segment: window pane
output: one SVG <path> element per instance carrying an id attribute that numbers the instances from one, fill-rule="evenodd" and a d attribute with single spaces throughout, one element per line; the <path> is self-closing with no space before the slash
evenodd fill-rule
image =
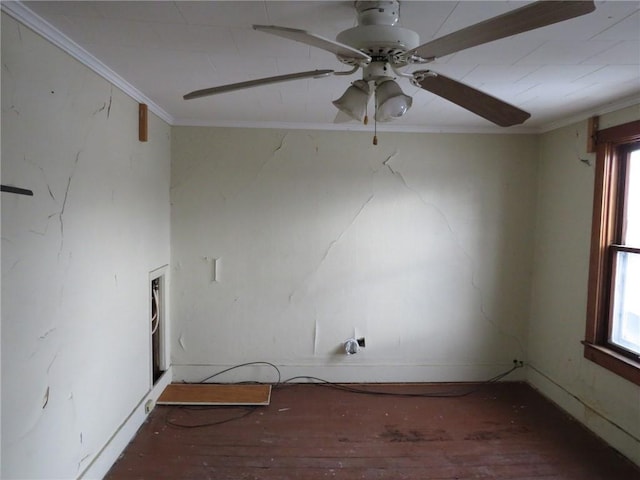
<path id="1" fill-rule="evenodd" d="M 640 247 L 640 149 L 632 152 L 629 164 L 629 181 L 626 198 L 625 235 L 623 241 L 625 245 Z"/>
<path id="2" fill-rule="evenodd" d="M 640 254 L 625 252 L 617 252 L 616 261 L 616 272 L 614 298 L 614 307 L 611 330 L 611 342 L 639 354 L 640 352 Z"/>

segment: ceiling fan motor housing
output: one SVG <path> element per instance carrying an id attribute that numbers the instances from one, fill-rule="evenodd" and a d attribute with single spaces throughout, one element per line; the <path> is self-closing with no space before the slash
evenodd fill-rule
<path id="1" fill-rule="evenodd" d="M 400 57 L 409 50 L 411 50 L 419 45 L 419 35 L 415 32 L 398 26 L 378 25 L 362 25 L 344 31 L 338 34 L 337 41 L 357 49 L 369 55 L 374 59 L 387 59 L 393 63 L 398 63 L 393 61 L 396 56 L 400 62 Z"/>
<path id="2" fill-rule="evenodd" d="M 346 30 L 338 34 L 336 40 L 351 47 L 359 50 L 371 56 L 374 61 L 383 61 L 398 65 L 407 64 L 404 60 L 404 53 L 417 47 L 420 43 L 419 35 L 415 32 L 398 26 L 399 16 L 399 2 L 395 0 L 387 1 L 355 1 L 355 8 L 358 14 L 358 26 Z"/>

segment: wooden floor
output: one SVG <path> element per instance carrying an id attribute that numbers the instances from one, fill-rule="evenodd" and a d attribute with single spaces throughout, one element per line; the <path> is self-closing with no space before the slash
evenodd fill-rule
<path id="1" fill-rule="evenodd" d="M 157 406 L 109 474 L 106 479 L 212 479 L 311 480 L 325 478 L 348 479 L 437 479 L 640 480 L 640 470 L 554 406 L 525 383 L 500 383 L 487 386 L 470 395 L 459 398 L 429 398 L 362 395 L 315 385 L 287 385 L 274 388 L 269 407 L 218 407 L 209 408 Z M 469 385 L 418 385 L 362 386 L 362 387 L 416 393 L 466 391 Z M 174 425 L 213 425 L 187 428 Z"/>

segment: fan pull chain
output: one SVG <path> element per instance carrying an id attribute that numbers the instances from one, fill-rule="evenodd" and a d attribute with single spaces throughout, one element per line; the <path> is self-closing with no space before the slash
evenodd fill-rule
<path id="1" fill-rule="evenodd" d="M 378 145 L 377 130 L 377 111 L 378 107 L 377 94 L 377 89 L 375 90 L 374 99 L 374 105 L 375 109 L 374 114 L 374 130 L 373 145 L 376 146 Z"/>

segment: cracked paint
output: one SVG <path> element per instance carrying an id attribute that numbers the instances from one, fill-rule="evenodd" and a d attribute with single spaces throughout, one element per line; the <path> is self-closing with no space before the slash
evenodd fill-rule
<path id="1" fill-rule="evenodd" d="M 47 386 L 45 393 L 43 397 L 42 405 L 42 409 L 44 409 L 47 407 L 49 400 L 50 388 L 51 387 Z"/>
<path id="2" fill-rule="evenodd" d="M 82 464 L 88 459 L 91 457 L 91 454 L 86 454 L 79 460 L 78 465 L 78 471 L 82 468 Z"/>
<path id="3" fill-rule="evenodd" d="M 107 119 L 109 119 L 111 111 L 112 104 L 113 98 L 113 86 L 111 86 L 110 89 L 110 93 L 108 105 L 107 110 Z"/>
<path id="4" fill-rule="evenodd" d="M 8 65 L 4 62 L 2 63 L 3 75 L 3 88 L 5 88 L 5 84 L 7 90 L 6 97 L 2 101 L 3 105 L 10 104 L 9 111 L 13 112 L 16 116 L 16 117 L 20 116 L 20 112 L 17 108 L 13 100 L 15 95 L 16 83 L 12 72 Z M 8 91 L 10 87 L 11 92 Z"/>
<path id="5" fill-rule="evenodd" d="M 287 134 L 286 134 L 282 136 L 280 143 L 277 147 L 272 153 L 272 156 L 276 154 L 282 150 L 285 144 L 285 141 L 287 137 Z"/>
<path id="6" fill-rule="evenodd" d="M 595 154 L 586 152 L 583 156 L 581 153 L 581 145 L 585 144 L 587 140 L 581 140 L 581 133 L 579 129 L 575 129 L 575 136 L 576 138 L 574 147 L 575 153 L 576 158 L 584 165 L 589 166 L 587 167 L 592 167 L 594 162 Z"/>
<path id="7" fill-rule="evenodd" d="M 23 155 L 23 162 L 38 170 L 47 188 L 50 197 L 55 201 L 55 197 L 53 193 L 50 185 L 47 179 L 47 176 L 44 168 L 36 163 L 30 159 L 25 155 Z"/>
<path id="8" fill-rule="evenodd" d="M 395 175 L 399 173 L 392 168 L 391 162 L 398 154 L 397 150 L 394 153 L 385 159 L 382 163 L 384 166 L 388 168 L 391 173 Z"/>
<path id="9" fill-rule="evenodd" d="M 375 195 L 373 193 L 361 206 L 352 218 L 348 224 L 340 233 L 337 238 L 331 241 L 325 252 L 322 256 L 319 264 L 316 270 L 327 258 L 337 243 L 339 243 L 345 234 L 354 224 L 370 202 L 374 199 Z"/>
<path id="10" fill-rule="evenodd" d="M 237 192 L 236 197 L 238 197 L 249 191 L 253 190 L 262 177 L 267 167 L 277 158 L 277 154 L 282 151 L 286 144 L 286 140 L 288 133 L 283 135 L 278 146 L 272 151 L 271 155 L 266 158 L 261 162 L 257 172 L 251 181 L 249 181 L 246 188 L 244 188 Z"/>
<path id="11" fill-rule="evenodd" d="M 23 31 L 14 17 L 2 15 L 3 135 L 12 141 L 2 142 L 2 177 L 33 188 L 35 202 L 22 202 L 9 197 L 2 207 L 2 234 L 3 296 L 2 307 L 3 361 L 21 367 L 4 372 L 2 406 L 9 414 L 2 419 L 2 478 L 102 478 L 100 462 L 91 462 L 121 426 L 119 419 L 128 419 L 137 404 L 140 388 L 148 388 L 144 374 L 131 369 L 131 361 L 148 338 L 135 319 L 148 310 L 148 303 L 135 286 L 148 278 L 145 272 L 169 262 L 169 225 L 170 127 L 163 122 L 152 122 L 154 149 L 140 149 L 129 128 L 137 102 L 26 27 Z M 111 390 L 102 380 L 112 373 L 121 388 Z M 121 352 L 105 362 L 101 350 Z M 75 402 L 71 387 L 79 394 Z M 113 190 L 115 203 L 108 202 Z M 102 414 L 94 415 L 97 404 Z"/>
<path id="12" fill-rule="evenodd" d="M 60 242 L 60 247 L 58 255 L 59 258 L 61 254 L 64 246 L 64 216 L 67 204 L 69 192 L 74 175 L 79 162 L 80 155 L 82 151 L 80 150 L 76 154 L 74 163 L 70 174 L 67 181 L 67 184 L 62 202 L 62 205 L 59 213 L 60 233 L 61 237 Z"/>
<path id="13" fill-rule="evenodd" d="M 43 237 L 47 234 L 49 228 L 50 222 L 51 219 L 58 216 L 60 214 L 58 213 L 54 213 L 47 216 L 44 231 L 39 231 L 34 229 L 30 229 L 29 232 Z"/>
<path id="14" fill-rule="evenodd" d="M 292 302 L 295 295 L 304 284 L 308 282 L 311 277 L 318 271 L 329 256 L 335 245 L 339 243 L 348 230 L 354 225 L 367 206 L 371 203 L 375 196 L 373 193 L 359 208 L 352 217 L 348 224 L 344 227 L 336 238 L 330 242 L 321 257 L 315 268 L 300 285 L 291 292 L 288 298 L 290 303 Z"/>
<path id="15" fill-rule="evenodd" d="M 101 107 L 100 107 L 96 110 L 93 113 L 94 116 L 102 111 L 106 110 L 107 104 L 108 103 L 104 102 Z"/>
<path id="16" fill-rule="evenodd" d="M 174 336 L 176 364 L 185 366 L 240 361 L 247 354 L 276 360 L 276 364 L 308 366 L 317 372 L 342 378 L 362 375 L 378 381 L 392 380 L 394 372 L 401 371 L 404 378 L 418 379 L 419 375 L 468 375 L 467 366 L 478 361 L 479 369 L 495 367 L 501 356 L 517 353 L 515 343 L 496 330 L 521 332 L 526 308 L 517 295 L 506 297 L 528 278 L 525 273 L 509 271 L 512 250 L 500 257 L 499 247 L 516 243 L 531 221 L 512 208 L 528 190 L 533 156 L 514 164 L 512 140 L 478 135 L 390 135 L 384 149 L 364 147 L 359 132 L 287 132 L 274 131 L 257 135 L 251 131 L 175 129 L 173 140 L 185 152 L 173 165 L 181 182 L 174 198 L 174 214 L 181 221 L 172 248 L 175 332 L 199 332 L 187 335 L 188 352 Z M 372 338 L 366 354 L 345 368 L 335 351 L 348 336 L 360 337 Z M 208 270 L 201 256 L 215 252 L 225 257 L 225 282 L 208 291 Z M 221 201 L 220 191 L 234 193 L 228 202 Z M 506 181 L 512 182 L 509 190 L 494 192 Z M 241 349 L 232 339 L 241 338 Z"/>
<path id="17" fill-rule="evenodd" d="M 21 260 L 18 260 L 14 261 L 9 269 L 10 272 L 15 270 L 15 268 L 23 261 Z"/>
<path id="18" fill-rule="evenodd" d="M 41 335 L 39 337 L 40 340 L 44 340 L 45 339 L 52 333 L 56 331 L 56 328 L 54 327 L 48 330 Z"/>
<path id="19" fill-rule="evenodd" d="M 319 324 L 318 320 L 315 320 L 314 330 L 314 334 L 313 351 L 314 357 L 317 353 L 318 348 L 319 330 Z"/>
<path id="20" fill-rule="evenodd" d="M 48 375 L 53 365 L 57 359 L 58 357 L 58 353 L 56 353 L 51 360 L 48 365 L 46 371 L 46 372 Z"/>
<path id="21" fill-rule="evenodd" d="M 418 190 L 410 186 L 400 170 L 394 168 L 391 162 L 397 157 L 398 153 L 396 150 L 392 155 L 388 156 L 382 163 L 389 171 L 394 176 L 399 179 L 404 187 L 410 191 L 426 206 L 434 210 L 442 219 L 455 244 L 459 250 L 467 260 L 471 276 L 470 281 L 472 287 L 477 293 L 480 299 L 479 311 L 483 320 L 490 324 L 497 332 L 516 343 L 520 351 L 520 355 L 524 355 L 525 349 L 520 339 L 515 335 L 508 332 L 501 326 L 486 312 L 485 303 L 485 293 L 479 285 L 477 279 L 475 261 L 471 254 L 463 247 L 457 234 L 453 228 L 450 221 L 444 212 L 437 206 L 423 197 Z"/>
<path id="22" fill-rule="evenodd" d="M 391 163 L 392 160 L 395 159 L 398 154 L 397 151 L 391 155 L 385 160 L 382 163 L 389 171 L 393 176 L 399 179 L 402 185 L 416 196 L 424 205 L 434 209 L 438 211 L 438 212 L 445 221 L 449 230 L 453 233 L 453 231 L 445 215 L 433 204 L 425 200 L 418 190 L 411 187 L 401 172 L 393 167 Z"/>

